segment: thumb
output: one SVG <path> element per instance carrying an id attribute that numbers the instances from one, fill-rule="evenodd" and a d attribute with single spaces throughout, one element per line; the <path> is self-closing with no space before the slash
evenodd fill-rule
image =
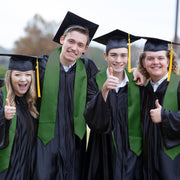
<path id="1" fill-rule="evenodd" d="M 9 106 L 10 106 L 9 100 L 10 99 L 6 98 L 6 105 Z"/>
<path id="2" fill-rule="evenodd" d="M 113 68 L 111 67 L 109 67 L 109 71 L 110 75 L 114 76 L 113 75 Z"/>
<path id="3" fill-rule="evenodd" d="M 161 106 L 159 103 L 158 99 L 156 99 L 155 104 L 157 108 L 160 108 Z"/>

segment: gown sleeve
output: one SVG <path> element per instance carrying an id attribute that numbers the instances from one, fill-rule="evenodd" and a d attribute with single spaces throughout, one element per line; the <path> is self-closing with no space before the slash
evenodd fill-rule
<path id="1" fill-rule="evenodd" d="M 180 145 L 180 85 L 179 83 L 178 90 L 178 100 L 179 110 L 175 112 L 166 110 L 167 109 L 162 108 L 161 112 L 162 122 L 162 126 L 161 124 L 162 129 L 162 133 L 163 135 L 164 141 L 166 148 L 172 148 L 176 146 Z"/>
<path id="2" fill-rule="evenodd" d="M 93 78 L 89 81 L 88 86 L 88 100 L 84 114 L 84 116 L 86 120 L 86 122 L 90 128 L 91 129 L 98 133 L 109 133 L 111 129 L 111 125 L 110 112 L 108 106 L 108 105 L 103 99 L 101 91 L 99 91 L 97 85 L 95 81 L 95 78 Z"/>
<path id="3" fill-rule="evenodd" d="M 1 89 L 0 91 L 0 149 L 2 149 L 8 146 L 9 140 L 8 141 L 9 137 L 9 131 L 10 121 L 5 120 L 4 112 L 3 103 L 3 95 Z"/>

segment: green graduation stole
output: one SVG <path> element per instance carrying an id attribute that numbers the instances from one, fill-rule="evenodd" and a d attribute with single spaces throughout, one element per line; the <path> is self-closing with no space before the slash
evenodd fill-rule
<path id="1" fill-rule="evenodd" d="M 129 142 L 131 151 L 132 151 L 138 156 L 141 154 L 142 150 L 142 135 L 140 119 L 140 95 L 139 88 L 135 83 L 133 80 L 133 78 L 132 73 L 127 73 L 129 72 L 125 69 L 127 75 L 129 79 L 128 90 L 128 126 Z M 98 85 L 98 88 L 101 89 L 103 85 L 107 78 L 106 71 L 106 69 L 105 69 L 100 72 L 96 74 L 96 81 Z M 112 135 L 114 146 L 117 153 L 117 147 L 115 143 L 114 134 L 112 131 Z"/>
<path id="2" fill-rule="evenodd" d="M 40 138 L 44 145 L 45 145 L 51 140 L 54 138 L 55 127 L 57 110 L 58 98 L 59 87 L 59 83 L 60 67 L 59 68 L 60 59 L 61 47 L 53 51 L 50 55 L 47 63 L 45 72 L 43 89 L 40 114 L 38 132 L 38 137 Z M 81 139 L 83 138 L 86 131 L 86 125 L 85 120 L 83 115 L 85 108 L 86 101 L 87 81 L 87 75 L 85 67 L 83 63 L 79 58 L 76 62 L 76 70 L 74 88 L 74 109 L 73 113 L 74 125 L 74 133 Z"/>
<path id="3" fill-rule="evenodd" d="M 9 163 L 11 155 L 12 148 L 15 134 L 16 128 L 16 122 L 17 120 L 16 113 L 12 120 L 9 131 L 9 145 L 5 148 L 0 150 L 0 172 L 2 172 L 8 168 L 9 167 Z M 7 97 L 6 87 L 4 86 L 2 87 L 3 97 L 3 107 L 5 106 L 6 102 L 6 95 Z"/>
<path id="4" fill-rule="evenodd" d="M 163 106 L 164 109 L 174 111 L 178 111 L 178 100 L 177 93 L 178 85 L 180 80 L 180 76 L 177 75 L 173 73 L 171 73 L 171 80 L 170 80 L 165 94 Z M 180 153 L 180 145 L 179 145 L 175 147 L 170 149 L 166 149 L 164 146 L 164 151 L 166 155 L 167 155 L 173 160 L 174 160 L 176 156 Z"/>

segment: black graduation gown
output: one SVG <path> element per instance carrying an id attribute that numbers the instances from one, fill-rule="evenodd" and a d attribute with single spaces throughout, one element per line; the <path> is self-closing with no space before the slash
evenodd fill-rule
<path id="1" fill-rule="evenodd" d="M 91 129 L 91 133 L 88 148 L 87 155 L 87 159 L 86 172 L 88 180 L 96 180 L 100 179 L 105 180 L 131 180 L 135 179 L 142 180 L 142 156 L 137 157 L 130 149 L 129 144 L 128 132 L 127 105 L 127 86 L 120 88 L 118 93 L 115 92 L 115 90 L 110 90 L 107 98 L 107 102 L 104 101 L 100 90 L 99 92 L 96 84 L 93 79 L 88 89 L 90 95 L 89 99 L 90 99 L 86 106 L 86 109 L 84 115 L 86 119 L 87 124 Z M 114 133 L 114 137 L 117 148 L 117 154 L 116 154 L 114 145 L 112 137 L 112 129 Z"/>
<path id="2" fill-rule="evenodd" d="M 168 83 L 165 79 L 158 88 L 156 92 L 153 92 L 153 89 L 150 83 L 147 86 L 145 90 L 144 107 L 142 115 L 143 121 L 143 151 L 144 167 L 144 171 L 145 179 L 152 180 L 175 180 L 180 179 L 180 154 L 173 160 L 164 153 L 163 147 L 171 148 L 177 146 L 175 145 L 180 145 L 180 111 L 174 112 L 165 110 L 163 107 L 163 102 L 165 93 L 167 88 Z M 162 109 L 161 113 L 162 123 L 153 123 L 150 116 L 150 109 L 155 109 L 155 100 L 158 99 L 160 104 L 162 105 Z M 180 110 L 180 87 L 178 87 L 178 105 Z"/>
<path id="3" fill-rule="evenodd" d="M 68 72 L 65 72 L 63 67 L 60 63 L 60 73 L 58 101 L 57 115 L 55 127 L 55 133 L 54 137 L 48 144 L 44 146 L 40 139 L 38 137 L 38 147 L 37 152 L 38 150 L 37 165 L 37 179 L 46 180 L 81 180 L 82 179 L 85 158 L 86 142 L 86 136 L 81 141 L 74 133 L 73 109 L 74 105 L 73 103 L 74 89 L 74 81 L 75 77 L 76 63 L 71 67 Z M 95 65 L 92 61 L 88 60 L 88 64 L 86 68 L 87 74 L 88 79 L 98 71 Z M 44 56 L 44 60 L 48 60 L 48 56 Z M 45 63 L 40 67 L 45 69 Z M 40 77 L 42 77 L 43 82 L 43 76 L 42 71 Z"/>
<path id="4" fill-rule="evenodd" d="M 8 169 L 4 171 L 0 174 L 0 179 L 7 180 L 32 180 L 34 171 L 36 152 L 36 147 L 37 125 L 37 120 L 32 117 L 28 110 L 27 104 L 24 98 L 22 97 L 17 97 L 16 95 L 15 99 L 16 107 L 17 121 L 15 134 L 10 160 Z M 0 143 L 1 147 L 0 148 L 4 148 L 9 145 L 8 144 L 8 140 L 9 130 L 11 122 L 11 120 L 5 120 L 4 114 L 4 110 L 2 106 L 3 100 L 3 96 L 1 93 L 0 98 L 1 109 L 0 112 L 0 126 L 1 130 L 0 137 L 1 142 Z"/>

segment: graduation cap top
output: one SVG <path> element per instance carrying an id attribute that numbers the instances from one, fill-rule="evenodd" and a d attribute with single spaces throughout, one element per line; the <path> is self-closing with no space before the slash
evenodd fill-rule
<path id="1" fill-rule="evenodd" d="M 29 56 L 25 55 L 13 54 L 0 54 L 0 56 L 8 56 L 10 57 L 9 61 L 9 65 L 8 69 L 11 70 L 24 71 L 35 70 L 35 66 L 37 57 Z"/>
<path id="2" fill-rule="evenodd" d="M 91 41 L 92 37 L 93 37 L 96 31 L 99 26 L 99 25 L 96 24 L 81 17 L 69 11 L 68 11 L 66 15 L 57 32 L 53 40 L 54 41 L 58 43 L 60 43 L 60 38 L 64 33 L 66 29 L 72 26 L 79 26 L 85 28 L 87 28 L 89 31 L 89 41 Z"/>
<path id="3" fill-rule="evenodd" d="M 144 46 L 144 51 L 155 51 L 153 52 L 157 51 L 161 51 L 163 50 L 168 51 L 168 44 L 171 44 L 180 45 L 179 43 L 171 42 L 169 41 L 156 38 L 148 37 L 140 37 L 146 39 L 147 39 L 147 40 Z"/>
<path id="4" fill-rule="evenodd" d="M 37 77 L 36 75 L 37 79 L 37 85 L 38 97 L 41 97 L 40 92 L 39 74 L 38 59 L 38 57 L 25 55 L 13 54 L 0 54 L 0 56 L 9 56 L 10 58 L 9 62 L 9 66 L 8 69 L 11 70 L 24 71 L 35 70 L 36 68 Z"/>
<path id="5" fill-rule="evenodd" d="M 128 48 L 128 43 L 131 43 L 135 41 L 140 39 L 140 37 L 135 36 L 127 33 L 127 32 L 122 31 L 118 29 L 115 30 L 102 36 L 98 37 L 92 40 L 98 42 L 102 44 L 106 45 L 106 51 L 107 53 L 110 49 L 117 48 L 124 48 L 122 47 Z"/>

